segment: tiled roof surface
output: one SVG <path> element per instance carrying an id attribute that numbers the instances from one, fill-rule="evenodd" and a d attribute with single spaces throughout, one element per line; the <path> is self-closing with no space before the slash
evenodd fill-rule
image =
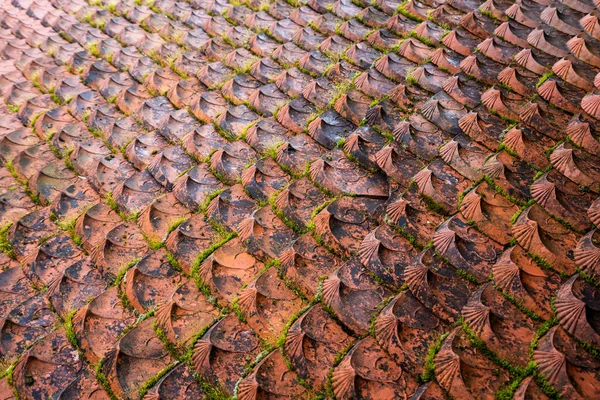
<path id="1" fill-rule="evenodd" d="M 494 399 L 600 399 L 600 232 L 600 137 L 600 0 L 577 0 L 279 0 L 3 0 L 0 15 L 0 235 L 0 399 L 270 399 Z"/>

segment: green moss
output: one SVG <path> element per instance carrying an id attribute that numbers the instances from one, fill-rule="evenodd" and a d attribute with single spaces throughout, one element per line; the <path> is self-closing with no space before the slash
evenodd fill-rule
<path id="1" fill-rule="evenodd" d="M 97 364 L 95 370 L 95 375 L 97 380 L 105 390 L 111 400 L 118 400 L 118 397 L 113 393 L 109 382 L 107 378 L 104 374 L 102 370 L 103 364 L 104 359 L 100 359 Z"/>
<path id="2" fill-rule="evenodd" d="M 10 222 L 1 229 L 0 230 L 0 250 L 7 255 L 10 259 L 16 259 L 16 255 L 8 238 L 8 231 L 13 224 L 14 223 Z"/>
<path id="3" fill-rule="evenodd" d="M 79 351 L 79 346 L 77 338 L 73 328 L 72 319 L 75 314 L 76 314 L 77 310 L 72 310 L 65 318 L 64 323 L 63 325 L 65 330 L 65 334 L 70 344 Z"/>
<path id="4" fill-rule="evenodd" d="M 536 88 L 538 88 L 547 81 L 550 77 L 554 76 L 554 72 L 549 72 L 547 73 L 546 73 L 542 76 L 540 78 L 536 84 Z"/>
<path id="5" fill-rule="evenodd" d="M 516 391 L 521 383 L 527 376 L 521 375 L 513 379 L 506 385 L 496 392 L 495 396 L 496 400 L 512 400 Z"/>
<path id="6" fill-rule="evenodd" d="M 540 315 L 524 306 L 522 302 L 496 285 L 492 279 L 492 284 L 503 296 L 505 298 L 518 308 L 522 312 L 526 315 L 533 320 L 538 321 L 542 321 L 544 320 Z"/>
<path id="7" fill-rule="evenodd" d="M 168 351 L 173 358 L 178 360 L 181 358 L 182 354 L 178 348 L 176 344 L 172 343 L 168 338 L 163 328 L 158 325 L 155 320 L 153 323 L 153 328 L 157 336 L 161 341 L 163 343 L 163 347 Z"/>
<path id="8" fill-rule="evenodd" d="M 435 379 L 435 365 L 434 360 L 436 355 L 440 350 L 443 342 L 450 333 L 444 333 L 430 346 L 424 365 L 424 369 L 420 378 L 422 382 L 427 382 L 431 381 Z"/>
<path id="9" fill-rule="evenodd" d="M 507 370 L 512 374 L 517 376 L 526 375 L 532 372 L 532 368 L 529 366 L 525 368 L 520 366 L 513 365 L 508 361 L 499 357 L 496 353 L 487 347 L 486 343 L 475 334 L 462 318 L 460 322 L 463 331 L 473 346 L 482 354 L 497 365 Z"/>
<path id="10" fill-rule="evenodd" d="M 507 193 L 503 188 L 496 184 L 492 178 L 484 174 L 484 180 L 497 192 L 513 203 L 519 206 L 525 207 L 533 204 L 534 200 L 531 199 L 527 202 L 521 200 Z"/>
<path id="11" fill-rule="evenodd" d="M 411 13 L 404 8 L 408 1 L 402 4 L 398 7 L 397 12 L 414 21 L 418 22 L 422 22 L 423 20 L 422 18 L 418 16 Z"/>
<path id="12" fill-rule="evenodd" d="M 421 194 L 421 197 L 429 210 L 437 214 L 444 216 L 449 216 L 448 212 L 444 206 L 438 203 L 430 197 L 424 194 Z"/>
<path id="13" fill-rule="evenodd" d="M 346 347 L 336 354 L 333 362 L 332 367 L 328 372 L 327 379 L 326 392 L 330 399 L 335 399 L 336 397 L 333 390 L 332 380 L 333 374 L 334 369 L 341 363 L 344 358 L 352 349 L 357 342 L 350 342 Z"/>
<path id="14" fill-rule="evenodd" d="M 157 383 L 164 376 L 180 363 L 179 362 L 175 362 L 168 365 L 159 372 L 154 376 L 144 383 L 140 389 L 138 394 L 138 398 L 141 399 L 145 396 L 149 389 Z"/>
<path id="15" fill-rule="evenodd" d="M 11 111 L 17 113 L 19 110 L 21 106 L 22 105 L 15 105 L 7 104 L 7 108 Z"/>
<path id="16" fill-rule="evenodd" d="M 458 275 L 462 277 L 468 281 L 476 285 L 480 284 L 480 283 L 476 276 L 469 272 L 456 267 L 455 271 Z"/>

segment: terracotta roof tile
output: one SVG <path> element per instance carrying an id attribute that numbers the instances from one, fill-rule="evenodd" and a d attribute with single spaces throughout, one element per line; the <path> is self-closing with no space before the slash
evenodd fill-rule
<path id="1" fill-rule="evenodd" d="M 595 315 L 599 269 L 596 226 L 600 221 L 597 124 L 600 51 L 595 4 L 589 0 L 433 1 L 358 0 L 260 1 L 195 0 L 117 1 L 14 0 L 0 11 L 0 94 L 7 105 L 0 107 L 0 208 L 0 352 L 7 363 L 0 375 L 0 391 L 21 396 L 170 399 L 236 396 L 241 399 L 285 398 L 515 398 L 594 397 L 599 337 Z"/>

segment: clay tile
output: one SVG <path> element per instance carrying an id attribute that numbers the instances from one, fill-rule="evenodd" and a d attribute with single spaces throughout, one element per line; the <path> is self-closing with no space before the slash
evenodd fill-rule
<path id="1" fill-rule="evenodd" d="M 462 29 L 454 29 L 443 38 L 442 42 L 446 47 L 463 56 L 466 57 L 470 56 L 475 49 L 480 40 L 479 38 L 466 31 Z"/>
<path id="2" fill-rule="evenodd" d="M 320 46 L 322 42 L 328 38 L 320 35 L 311 28 L 309 27 L 305 27 L 307 28 L 297 29 L 293 36 L 291 40 L 296 44 L 305 49 L 309 51 L 313 50 L 317 50 Z"/>
<path id="3" fill-rule="evenodd" d="M 41 170 L 31 177 L 28 183 L 28 187 L 34 195 L 38 196 L 41 203 L 45 205 L 49 204 L 59 191 L 73 184 L 79 178 L 70 169 L 66 167 L 62 161 L 55 161 L 44 166 Z"/>
<path id="4" fill-rule="evenodd" d="M 453 216 L 443 223 L 438 229 L 433 237 L 433 243 L 436 250 L 449 260 L 450 264 L 456 268 L 465 270 L 472 274 L 479 280 L 485 279 L 497 257 L 501 250 L 500 245 L 482 234 L 471 229 L 466 220 L 459 216 Z M 475 246 L 476 251 L 466 253 L 466 246 Z"/>
<path id="5" fill-rule="evenodd" d="M 338 253 L 343 253 L 348 255 L 357 253 L 361 245 L 359 240 L 364 239 L 368 234 L 375 227 L 377 214 L 373 213 L 384 205 L 381 201 L 372 199 L 343 197 L 330 204 L 326 207 L 314 217 L 315 232 L 329 244 Z"/>
<path id="6" fill-rule="evenodd" d="M 177 142 L 183 139 L 184 137 L 200 127 L 200 123 L 184 108 L 170 113 L 169 114 L 168 118 L 164 120 L 162 124 L 159 128 L 159 133 L 170 142 Z"/>
<path id="7" fill-rule="evenodd" d="M 468 137 L 464 135 L 458 135 L 439 148 L 439 153 L 444 162 L 453 168 L 465 177 L 471 180 L 476 180 L 481 176 L 480 168 L 483 164 L 489 153 L 483 146 L 477 144 Z"/>
<path id="8" fill-rule="evenodd" d="M 550 155 L 550 160 L 554 168 L 571 180 L 581 186 L 587 187 L 592 191 L 598 193 L 598 172 L 596 166 L 596 157 L 569 145 L 561 144 Z"/>
<path id="9" fill-rule="evenodd" d="M 1 272 L 0 275 L 2 278 L 2 284 L 0 287 L 0 296 L 2 300 L 1 308 L 0 309 L 3 315 L 8 315 L 12 309 L 35 294 L 31 281 L 26 276 L 18 264 L 18 262 L 9 258 L 5 255 L 2 255 L 2 261 L 3 265 L 6 269 Z"/>
<path id="10" fill-rule="evenodd" d="M 449 75 L 432 64 L 426 64 L 418 68 L 411 72 L 410 75 L 417 85 L 418 85 L 424 89 L 435 93 L 442 89 L 445 82 L 448 79 Z"/>
<path id="11" fill-rule="evenodd" d="M 374 399 L 378 397 L 373 393 L 377 392 L 389 394 L 393 398 L 401 398 L 413 393 L 417 387 L 416 381 L 399 365 L 391 359 L 372 337 L 369 336 L 356 344 L 343 359 L 341 363 L 332 372 L 332 384 L 335 397 L 344 399 L 355 397 L 361 397 L 367 399 Z M 383 362 L 389 367 L 384 370 L 375 367 L 378 362 Z"/>
<path id="12" fill-rule="evenodd" d="M 333 272 L 323 283 L 323 298 L 325 303 L 330 306 L 343 324 L 355 333 L 367 333 L 372 311 L 388 294 L 388 290 L 375 284 L 369 276 L 361 271 L 362 267 L 358 260 L 352 259 Z M 353 308 L 344 305 L 346 304 L 354 304 Z"/>
<path id="13" fill-rule="evenodd" d="M 377 50 L 389 50 L 393 49 L 400 44 L 402 39 L 398 36 L 387 29 L 382 28 L 377 30 L 367 37 L 367 42 Z"/>
<path id="14" fill-rule="evenodd" d="M 230 184 L 234 184 L 239 179 L 243 177 L 245 166 L 256 160 L 256 152 L 248 145 L 243 141 L 240 140 L 226 144 L 223 148 L 216 151 L 210 156 L 210 168 L 224 181 Z"/>
<path id="15" fill-rule="evenodd" d="M 297 8 L 290 14 L 290 19 L 296 23 L 302 26 L 306 27 L 309 23 L 314 21 L 320 14 L 307 5 L 302 6 Z"/>
<path id="16" fill-rule="evenodd" d="M 306 56 L 307 52 L 295 44 L 290 42 L 287 42 L 277 47 L 273 52 L 272 56 L 284 65 L 294 65 Z"/>
<path id="17" fill-rule="evenodd" d="M 454 397 L 468 398 L 473 397 L 491 396 L 497 389 L 508 380 L 508 372 L 503 369 L 499 369 L 485 357 L 470 346 L 461 329 L 457 328 L 448 335 L 442 343 L 440 351 L 436 355 L 434 361 L 436 378 L 442 388 L 446 390 Z M 470 372 L 473 367 L 482 374 L 475 380 L 470 379 Z M 479 383 L 486 382 L 485 386 Z"/>
<path id="18" fill-rule="evenodd" d="M 389 133 L 394 130 L 397 122 L 405 117 L 405 114 L 401 108 L 396 105 L 393 101 L 387 99 L 369 108 L 365 116 L 365 119 L 368 124 L 382 131 Z"/>
<path id="19" fill-rule="evenodd" d="M 575 261 L 579 268 L 587 274 L 593 277 L 597 277 L 600 270 L 600 254 L 597 246 L 595 245 L 596 229 L 594 229 L 580 239 L 575 250 Z"/>
<path id="20" fill-rule="evenodd" d="M 240 105 L 247 101 L 252 93 L 261 86 L 260 82 L 248 74 L 241 74 L 234 77 L 223 84 L 221 91 L 226 98 L 236 105 Z"/>
<path id="21" fill-rule="evenodd" d="M 490 150 L 496 149 L 504 132 L 508 127 L 508 123 L 504 121 L 494 114 L 500 111 L 506 115 L 516 116 L 511 109 L 505 106 L 501 92 L 493 87 L 482 94 L 482 104 L 487 110 L 480 106 L 459 120 L 459 126 L 464 133 L 474 140 L 482 144 Z M 516 101 L 505 102 L 510 104 L 511 108 L 517 109 L 516 105 Z"/>
<path id="22" fill-rule="evenodd" d="M 429 17 L 425 17 L 421 19 L 430 19 L 434 22 L 438 24 L 447 26 L 453 28 L 459 28 L 461 25 L 461 20 L 463 16 L 463 11 L 457 9 L 452 6 L 448 2 L 448 4 L 439 5 L 438 7 L 430 8 L 423 3 L 421 7 L 424 9 L 420 12 L 422 14 L 424 11 Z"/>
<path id="23" fill-rule="evenodd" d="M 143 83 L 146 77 L 151 73 L 156 70 L 160 68 L 160 65 L 155 62 L 151 58 L 147 57 L 143 57 L 136 60 L 132 66 L 128 70 L 129 74 L 140 83 Z"/>
<path id="24" fill-rule="evenodd" d="M 127 271 L 121 284 L 121 289 L 129 301 L 133 308 L 142 314 L 153 309 L 159 304 L 163 303 L 167 298 L 182 282 L 183 277 L 172 267 L 167 258 L 163 249 L 146 255 L 134 266 Z M 161 319 L 157 314 L 157 319 Z"/>
<path id="25" fill-rule="evenodd" d="M 539 367 L 539 371 L 557 390 L 563 396 L 575 398 L 584 398 L 592 393 L 588 385 L 573 385 L 573 379 L 582 380 L 583 373 L 587 377 L 586 382 L 592 383 L 599 380 L 594 371 L 597 367 L 597 361 L 592 359 L 585 353 L 577 355 L 576 346 L 573 339 L 566 334 L 565 330 L 558 327 L 553 327 L 539 340 L 538 345 L 533 354 L 533 359 Z"/>
<path id="26" fill-rule="evenodd" d="M 365 118 L 370 105 L 370 99 L 359 91 L 355 90 L 352 90 L 342 95 L 335 103 L 334 108 L 343 118 L 357 125 Z"/>
<path id="27" fill-rule="evenodd" d="M 588 33 L 592 37 L 596 39 L 600 39 L 600 27 L 598 17 L 598 15 L 592 12 L 593 10 L 588 11 L 584 11 L 590 13 L 581 18 L 579 22 L 584 31 Z"/>
<path id="28" fill-rule="evenodd" d="M 317 391 L 324 388 L 327 378 L 327 371 L 332 367 L 335 354 L 350 342 L 350 338 L 334 320 L 319 305 L 312 307 L 297 320 L 289 329 L 284 347 L 284 352 L 290 360 L 300 376 L 310 382 Z M 315 357 L 311 352 L 304 350 L 310 346 L 318 349 L 319 357 Z"/>
<path id="29" fill-rule="evenodd" d="M 412 177 L 420 193 L 438 204 L 450 214 L 458 207 L 458 195 L 470 182 L 443 163 L 441 159 L 436 159 L 426 167 Z M 454 184 L 448 184 L 451 180 Z"/>
<path id="30" fill-rule="evenodd" d="M 377 163 L 377 154 L 385 145 L 385 138 L 371 127 L 367 126 L 362 126 L 351 133 L 344 142 L 343 151 L 350 156 L 354 157 L 361 165 L 371 169 L 376 169 L 379 167 Z"/>
<path id="31" fill-rule="evenodd" d="M 495 185 L 499 186 L 505 193 L 518 201 L 525 203 L 530 196 L 530 191 L 529 186 L 537 172 L 529 165 L 503 150 L 500 152 L 488 158 L 482 167 L 481 172 L 487 177 L 493 180 Z"/>
<path id="32" fill-rule="evenodd" d="M 97 158 L 90 162 L 91 166 L 86 173 L 88 177 L 89 181 L 93 188 L 103 195 L 114 190 L 118 185 L 121 182 L 133 174 L 136 170 L 127 161 L 120 157 L 110 155 L 102 158 Z"/>
<path id="33" fill-rule="evenodd" d="M 311 80 L 310 76 L 299 70 L 295 67 L 290 68 L 290 69 L 283 71 L 280 75 L 275 78 L 275 83 L 280 90 L 284 93 L 293 98 L 295 98 L 301 95 L 304 89 L 309 83 Z"/>
<path id="34" fill-rule="evenodd" d="M 153 328 L 155 318 L 153 317 L 139 323 L 118 340 L 114 349 L 108 352 L 102 362 L 102 372 L 106 377 L 112 391 L 121 395 L 130 392 L 134 393 L 141 389 L 144 383 L 173 362 L 173 358 L 164 348 L 162 342 L 157 336 Z"/>
<path id="35" fill-rule="evenodd" d="M 364 69 L 371 67 L 375 61 L 381 57 L 382 53 L 368 45 L 368 43 L 363 41 L 352 45 L 345 51 L 345 56 L 356 65 Z M 422 48 L 416 49 L 407 47 L 403 49 L 402 44 L 406 43 L 406 41 L 401 44 L 398 50 L 400 55 L 408 59 L 417 59 L 427 53 Z M 414 56 L 412 58 L 408 55 Z"/>
<path id="36" fill-rule="evenodd" d="M 422 304 L 409 292 L 403 292 L 396 296 L 382 311 L 375 321 L 375 337 L 380 346 L 405 370 L 414 375 L 422 374 L 423 369 L 419 361 L 424 356 L 424 352 L 440 335 L 447 325 L 436 316 L 433 311 L 428 309 Z"/>
<path id="37" fill-rule="evenodd" d="M 227 230 L 232 231 L 238 228 L 240 222 L 247 218 L 252 214 L 256 207 L 255 203 L 246 195 L 240 183 L 232 186 L 216 196 L 209 204 L 206 210 L 208 218 L 220 224 L 225 226 Z"/>
<path id="38" fill-rule="evenodd" d="M 572 252 L 572 250 L 565 252 L 559 251 L 557 246 L 568 249 L 575 249 L 577 241 L 580 237 L 549 217 L 547 213 L 538 205 L 534 205 L 524 210 L 513 225 L 512 230 L 514 237 L 523 248 L 551 263 L 559 271 L 563 271 L 569 274 L 574 272 L 575 268 L 575 263 L 569 256 Z"/>
<path id="39" fill-rule="evenodd" d="M 489 85 L 495 84 L 499 74 L 503 69 L 504 66 L 498 62 L 484 55 L 480 51 L 467 57 L 460 63 L 460 67 L 463 72 L 472 77 Z"/>
<path id="40" fill-rule="evenodd" d="M 314 26 L 321 32 L 327 35 L 331 36 L 337 33 L 335 28 L 343 23 L 343 19 L 339 18 L 333 14 L 328 12 L 329 13 L 324 13 L 319 16 L 312 21 Z"/>
<path id="41" fill-rule="evenodd" d="M 107 233 L 121 222 L 120 216 L 104 203 L 100 202 L 92 207 L 80 216 L 77 221 L 75 227 L 75 232 L 82 241 L 82 247 L 89 252 L 97 246 L 104 238 Z"/>
<path id="42" fill-rule="evenodd" d="M 142 209 L 138 217 L 138 224 L 147 239 L 152 243 L 160 243 L 165 240 L 170 231 L 183 220 L 189 218 L 191 214 L 185 206 L 178 202 L 178 201 L 171 192 L 164 196 L 156 198 L 150 205 Z"/>
<path id="43" fill-rule="evenodd" d="M 77 378 L 78 374 L 85 372 L 85 368 L 75 349 L 70 345 L 63 329 L 59 329 L 44 337 L 31 348 L 27 350 L 15 365 L 13 376 L 13 383 L 17 392 L 24 396 L 58 396 L 69 383 Z M 37 378 L 31 379 L 32 376 Z"/>
<path id="44" fill-rule="evenodd" d="M 300 134 L 285 140 L 284 144 L 280 145 L 277 149 L 276 161 L 285 167 L 290 169 L 293 173 L 302 174 L 311 162 L 322 156 L 327 151 L 325 149 L 309 136 L 304 134 Z"/>
<path id="45" fill-rule="evenodd" d="M 83 257 L 83 253 L 79 250 L 74 242 L 67 236 L 63 234 L 54 236 L 45 241 L 27 255 L 22 261 L 23 265 L 22 267 L 25 273 L 34 284 L 41 286 L 49 285 L 52 282 L 60 275 L 64 273 L 64 269 L 69 265 L 79 260 Z"/>
<path id="46" fill-rule="evenodd" d="M 591 41 L 586 42 L 586 34 L 580 34 L 575 36 L 568 41 L 567 44 L 570 50 L 578 59 L 591 66 L 596 68 L 596 67 L 600 66 L 600 57 L 596 54 L 598 54 L 598 46 L 595 41 Z"/>
<path id="47" fill-rule="evenodd" d="M 245 105 L 242 105 L 230 108 L 217 118 L 216 122 L 224 132 L 228 133 L 229 137 L 236 138 L 241 137 L 245 131 L 259 119 L 258 115 L 252 111 Z"/>
<path id="48" fill-rule="evenodd" d="M 85 124 L 81 123 L 72 123 L 66 125 L 52 137 L 51 143 L 59 154 L 64 155 L 73 150 L 80 144 L 94 139 L 93 135 L 89 131 Z"/>
<path id="49" fill-rule="evenodd" d="M 229 315 L 219 321 L 208 330 L 195 344 L 192 359 L 195 371 L 210 382 L 221 385 L 228 393 L 233 394 L 237 382 L 242 376 L 247 365 L 260 353 L 259 342 L 251 328 L 237 319 L 234 315 Z"/>
<path id="50" fill-rule="evenodd" d="M 276 18 L 273 17 L 265 11 L 259 11 L 251 15 L 246 19 L 245 24 L 251 29 L 256 30 L 260 30 L 267 29 L 272 23 L 276 21 Z"/>
<path id="51" fill-rule="evenodd" d="M 27 128 L 21 128 L 14 130 L 1 138 L 0 139 L 0 155 L 5 162 L 11 161 L 21 152 L 30 147 L 41 144 L 39 139 L 31 129 Z"/>
<path id="52" fill-rule="evenodd" d="M 585 91 L 590 91 L 594 89 L 593 81 L 594 81 L 595 72 L 588 67 L 579 62 L 577 62 L 568 58 L 563 58 L 555 63 L 552 68 L 553 72 L 567 82 Z"/>
<path id="53" fill-rule="evenodd" d="M 137 122 L 134 117 L 127 117 L 125 118 L 117 119 L 114 123 L 110 123 L 104 130 L 104 134 L 109 145 L 114 148 L 120 148 L 127 145 L 132 140 L 136 137 L 144 133 L 141 126 Z"/>
<path id="54" fill-rule="evenodd" d="M 187 52 L 176 58 L 173 62 L 173 67 L 178 71 L 189 76 L 193 76 L 197 74 L 208 62 L 204 55 L 198 52 Z"/>
<path id="55" fill-rule="evenodd" d="M 57 321 L 57 316 L 51 310 L 51 306 L 47 299 L 39 295 L 34 295 L 17 304 L 4 315 L 0 331 L 5 339 L 0 346 L 0 353 L 6 360 L 13 360 L 31 346 L 34 342 L 50 333 L 56 325 Z M 21 362 L 26 361 L 26 358 L 20 358 Z"/>
<path id="56" fill-rule="evenodd" d="M 228 143 L 226 139 L 219 135 L 213 125 L 203 125 L 186 134 L 182 139 L 183 148 L 190 154 L 201 160 L 209 158 L 215 150 L 223 149 Z"/>
<path id="57" fill-rule="evenodd" d="M 429 160 L 438 155 L 438 147 L 449 137 L 446 132 L 440 130 L 436 126 L 425 119 L 419 114 L 413 114 L 405 120 L 397 124 L 393 131 L 394 138 L 398 141 L 405 144 L 411 152 L 425 159 Z"/>
<path id="58" fill-rule="evenodd" d="M 568 123 L 569 116 L 565 113 L 553 107 L 551 107 L 541 99 L 537 98 L 536 100 L 529 102 L 522 107 L 519 116 L 520 121 L 529 127 L 553 139 L 558 140 L 562 139 L 564 135 L 564 131 Z"/>
<path id="59" fill-rule="evenodd" d="M 277 269 L 272 267 L 268 269 L 242 289 L 237 300 L 239 306 L 242 314 L 248 322 L 248 325 L 264 340 L 270 344 L 277 340 L 283 330 L 288 319 L 306 305 L 303 300 L 286 287 L 277 275 Z"/>
<path id="60" fill-rule="evenodd" d="M 295 224 L 303 229 L 305 229 L 311 217 L 312 210 L 319 205 L 323 203 L 328 197 L 319 190 L 305 177 L 304 177 L 291 184 L 277 195 L 275 202 L 275 206 L 277 210 L 285 215 Z"/>
<path id="61" fill-rule="evenodd" d="M 164 191 L 162 186 L 146 171 L 134 173 L 129 177 L 118 184 L 112 193 L 112 196 L 120 210 L 122 210 L 129 215 L 134 215 L 147 206 L 158 196 Z"/>
<path id="62" fill-rule="evenodd" d="M 206 123 L 210 123 L 213 119 L 217 117 L 227 109 L 227 101 L 218 91 L 206 91 L 201 94 L 198 101 L 191 105 L 190 110 L 198 119 Z"/>
<path id="63" fill-rule="evenodd" d="M 510 220 L 512 216 L 519 208 L 502 197 L 497 195 L 494 189 L 490 187 L 487 183 L 482 183 L 476 187 L 465 196 L 460 206 L 460 210 L 463 216 L 468 220 L 474 222 L 479 229 L 488 236 L 501 244 L 505 245 L 510 241 L 511 237 L 509 229 L 511 225 Z"/>
<path id="64" fill-rule="evenodd" d="M 541 85 L 537 89 L 539 95 L 548 102 L 570 113 L 576 113 L 580 111 L 579 105 L 585 95 L 584 91 L 570 84 L 558 79 L 548 79 Z"/>
<path id="65" fill-rule="evenodd" d="M 541 206 L 549 213 L 569 223 L 576 231 L 585 231 L 591 227 L 589 219 L 587 215 L 587 211 L 592 204 L 596 196 L 592 193 L 579 190 L 579 186 L 565 177 L 556 170 L 552 170 L 542 176 L 531 185 L 531 193 L 536 202 Z"/>
<path id="66" fill-rule="evenodd" d="M 569 35 L 577 35 L 580 30 L 579 25 L 580 13 L 567 7 L 559 10 L 555 7 L 547 6 L 540 14 L 541 21 L 559 31 Z"/>
<path id="67" fill-rule="evenodd" d="M 488 38 L 496 28 L 496 22 L 491 18 L 483 14 L 480 10 L 476 10 L 467 13 L 461 18 L 460 22 L 460 26 L 468 31 L 473 34 L 483 39 Z"/>
<path id="68" fill-rule="evenodd" d="M 285 18 L 275 22 L 269 27 L 269 32 L 274 38 L 283 42 L 287 42 L 291 41 L 296 31 L 302 27 L 288 18 Z"/>
<path id="69" fill-rule="evenodd" d="M 298 62 L 299 66 L 311 73 L 315 75 L 323 75 L 326 71 L 327 67 L 331 64 L 331 60 L 323 53 L 319 50 L 313 50 L 301 58 Z"/>
<path id="70" fill-rule="evenodd" d="M 322 145 L 330 149 L 335 147 L 339 141 L 347 137 L 348 133 L 356 127 L 343 118 L 336 112 L 331 110 L 325 112 L 311 122 L 308 126 L 309 135 Z"/>
<path id="71" fill-rule="evenodd" d="M 588 320 L 587 314 L 598 308 L 598 304 L 595 298 L 598 289 L 594 287 L 590 284 L 580 279 L 578 275 L 575 275 L 564 283 L 558 291 L 555 303 L 556 313 L 560 326 L 571 335 L 580 340 L 590 344 L 597 345 L 600 341 L 600 336 L 595 328 Z"/>
<path id="72" fill-rule="evenodd" d="M 98 245 L 91 253 L 94 262 L 101 270 L 105 274 L 116 275 L 121 267 L 141 256 L 146 252 L 148 246 L 142 233 L 136 225 L 132 223 L 121 223 L 106 232 L 105 236 L 100 239 Z"/>
<path id="73" fill-rule="evenodd" d="M 147 397 L 151 398 L 164 399 L 174 396 L 183 400 L 190 400 L 202 397 L 204 394 L 200 385 L 195 379 L 189 368 L 186 364 L 179 364 L 163 376 L 148 390 Z"/>
<path id="74" fill-rule="evenodd" d="M 327 108 L 329 104 L 334 98 L 333 92 L 334 88 L 334 84 L 330 80 L 326 78 L 318 78 L 311 81 L 302 89 L 302 93 L 303 97 L 318 107 L 323 108 Z"/>
<path id="75" fill-rule="evenodd" d="M 402 278 L 406 269 L 410 264 L 412 258 L 416 255 L 416 251 L 409 242 L 387 225 L 379 227 L 367 234 L 360 244 L 358 252 L 359 258 L 362 264 L 381 280 L 393 287 L 400 287 L 403 283 Z"/>
<path id="76" fill-rule="evenodd" d="M 441 88 L 450 96 L 457 101 L 466 105 L 471 108 L 476 108 L 481 102 L 481 93 L 484 89 L 482 84 L 472 79 L 469 79 L 464 73 L 460 72 L 458 75 L 450 76 L 442 83 Z"/>
<path id="77" fill-rule="evenodd" d="M 459 124 L 459 120 L 466 115 L 467 111 L 464 104 L 459 103 L 445 93 L 443 92 L 439 92 L 424 104 L 420 106 L 420 113 L 428 120 L 440 128 L 453 134 L 457 134 L 461 132 Z"/>
<path id="78" fill-rule="evenodd" d="M 340 150 L 333 150 L 311 164 L 309 172 L 311 179 L 332 192 L 338 194 L 344 193 L 362 196 L 383 197 L 387 197 L 387 179 L 383 174 L 370 172 L 355 164 L 348 160 Z"/>
<path id="79" fill-rule="evenodd" d="M 156 180 L 168 190 L 172 190 L 175 182 L 182 173 L 195 165 L 193 161 L 179 146 L 171 146 L 157 153 L 151 160 L 148 165 L 148 170 Z"/>
<path id="80" fill-rule="evenodd" d="M 289 184 L 290 177 L 270 158 L 263 158 L 242 172 L 242 184 L 246 190 L 254 199 L 261 200 L 266 200 L 272 195 L 278 192 Z"/>
<path id="81" fill-rule="evenodd" d="M 241 400 L 249 400 L 265 396 L 285 397 L 291 399 L 302 399 L 306 397 L 307 389 L 299 384 L 296 373 L 290 370 L 286 363 L 286 360 L 280 351 L 275 350 L 260 361 L 254 368 L 250 374 L 239 382 L 238 387 L 238 398 Z M 282 378 L 274 382 L 272 374 L 276 374 Z"/>
<path id="82" fill-rule="evenodd" d="M 594 224 L 594 225 L 598 225 L 600 214 L 599 215 L 600 200 L 599 202 L 597 198 L 590 206 L 588 209 L 587 214 L 589 218 Z"/>
<path id="83" fill-rule="evenodd" d="M 409 186 L 413 176 L 423 167 L 423 163 L 412 154 L 401 146 L 395 143 L 390 143 L 389 145 L 382 148 L 376 155 L 376 160 L 379 167 L 384 173 L 405 187 Z"/>

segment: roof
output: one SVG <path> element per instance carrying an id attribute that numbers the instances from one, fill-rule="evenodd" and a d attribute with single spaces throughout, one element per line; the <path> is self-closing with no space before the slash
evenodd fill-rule
<path id="1" fill-rule="evenodd" d="M 597 398 L 600 385 L 600 204 L 600 30 L 598 2 L 590 0 L 264 0 L 87 0 L 3 0 L 0 15 L 0 273 L 0 398 L 290 399 L 390 399 Z"/>

